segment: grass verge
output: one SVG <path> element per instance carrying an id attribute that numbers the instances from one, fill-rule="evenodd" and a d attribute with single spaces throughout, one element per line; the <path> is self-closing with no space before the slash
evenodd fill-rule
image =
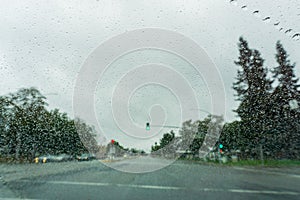
<path id="1" fill-rule="evenodd" d="M 243 160 L 236 162 L 232 162 L 224 163 L 224 165 L 233 166 L 256 166 L 273 167 L 300 167 L 300 160 L 264 160 L 263 162 L 260 160 Z"/>
<path id="2" fill-rule="evenodd" d="M 254 166 L 273 167 L 300 167 L 300 160 L 264 160 L 263 162 L 260 160 L 241 160 L 236 162 L 232 162 L 228 161 L 229 162 L 224 163 L 217 161 L 204 161 L 203 159 L 195 158 L 189 159 L 183 158 L 179 158 L 179 160 L 186 162 L 200 163 L 203 164 L 221 165 L 228 166 L 251 166 L 256 167 Z"/>

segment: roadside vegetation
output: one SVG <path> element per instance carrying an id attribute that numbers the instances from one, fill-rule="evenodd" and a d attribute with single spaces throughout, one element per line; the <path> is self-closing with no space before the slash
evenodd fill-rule
<path id="1" fill-rule="evenodd" d="M 250 48 L 247 41 L 241 37 L 238 44 L 239 57 L 234 63 L 238 68 L 236 78 L 233 84 L 233 88 L 235 91 L 236 100 L 240 105 L 233 110 L 237 113 L 238 120 L 231 122 L 226 122 L 222 128 L 219 139 L 216 144 L 211 150 L 213 154 L 209 154 L 207 160 L 221 159 L 225 156 L 229 161 L 233 156 L 240 161 L 236 163 L 231 163 L 234 165 L 255 165 L 266 159 L 265 165 L 283 165 L 298 164 L 300 159 L 300 111 L 299 104 L 300 100 L 299 81 L 295 74 L 295 70 L 296 64 L 289 61 L 289 56 L 281 43 L 277 42 L 276 46 L 275 57 L 277 64 L 272 67 L 266 67 L 262 56 L 258 50 Z M 179 149 L 185 149 L 177 146 L 179 145 L 186 147 L 185 151 L 181 159 L 198 159 L 199 155 L 199 150 L 203 144 L 204 140 L 212 121 L 213 115 L 208 115 L 205 119 L 192 122 L 191 120 L 184 122 L 178 136 L 175 136 L 172 131 L 163 135 L 163 138 L 152 146 L 152 155 L 158 154 L 167 157 L 175 157 Z M 182 142 L 189 145 L 182 145 Z"/>
<path id="2" fill-rule="evenodd" d="M 260 160 L 242 160 L 238 162 L 231 162 L 225 163 L 225 165 L 234 166 L 256 166 L 273 167 L 299 167 L 300 165 L 300 160 L 264 160 L 263 162 Z"/>
<path id="3" fill-rule="evenodd" d="M 13 93 L 0 97 L 0 161 L 7 162 L 11 162 L 15 161 L 22 162 L 31 162 L 36 156 L 49 154 L 53 155 L 66 154 L 76 156 L 88 151 L 86 146 L 81 142 L 80 137 L 85 138 L 85 140 L 89 141 L 88 145 L 92 147 L 97 147 L 97 143 L 94 137 L 95 133 L 95 129 L 87 124 L 81 119 L 70 119 L 67 114 L 60 111 L 58 109 L 50 110 L 47 107 L 46 97 L 41 94 L 36 88 L 25 88 Z"/>

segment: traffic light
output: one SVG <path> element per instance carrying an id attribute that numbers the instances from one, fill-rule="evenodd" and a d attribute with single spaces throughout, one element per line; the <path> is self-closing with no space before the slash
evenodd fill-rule
<path id="1" fill-rule="evenodd" d="M 219 146 L 220 150 L 221 149 L 223 148 L 223 144 L 220 143 Z"/>
<path id="2" fill-rule="evenodd" d="M 116 141 L 112 139 L 111 142 L 111 144 L 114 144 L 115 142 Z"/>
<path id="3" fill-rule="evenodd" d="M 221 148 L 223 148 L 223 144 L 220 143 L 219 146 L 219 152 L 222 153 L 223 153 L 223 149 Z"/>
<path id="4" fill-rule="evenodd" d="M 150 123 L 148 121 L 146 124 L 146 130 L 149 131 L 150 129 Z"/>

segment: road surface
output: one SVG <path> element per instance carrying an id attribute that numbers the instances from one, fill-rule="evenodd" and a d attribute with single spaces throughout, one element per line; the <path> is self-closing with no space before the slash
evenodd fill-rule
<path id="1" fill-rule="evenodd" d="M 0 174 L 1 178 L 0 185 L 0 199 L 18 199 L 22 198 L 31 199 L 103 199 L 107 200 L 112 199 L 140 199 L 144 200 L 153 199 L 170 199 L 174 200 L 179 199 L 276 199 L 300 199 L 300 174 L 297 168 L 284 170 L 280 169 L 275 170 L 218 166 L 188 162 L 177 161 L 170 165 L 154 172 L 144 173 L 126 173 L 110 168 L 112 167 L 127 170 L 134 165 L 138 168 L 146 168 L 152 165 L 157 165 L 162 166 L 166 161 L 162 159 L 146 157 L 133 158 L 120 161 L 108 163 L 111 167 L 108 167 L 98 161 L 86 162 L 79 163 L 75 162 L 63 163 L 49 163 L 38 165 L 33 164 L 23 165 L 1 165 Z"/>

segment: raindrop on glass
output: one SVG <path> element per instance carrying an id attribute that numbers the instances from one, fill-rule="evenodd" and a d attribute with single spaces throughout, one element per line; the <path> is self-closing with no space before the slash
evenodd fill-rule
<path id="1" fill-rule="evenodd" d="M 299 40 L 300 38 L 300 33 L 297 33 L 293 35 L 292 38 L 292 39 L 297 40 Z"/>
<path id="2" fill-rule="evenodd" d="M 247 11 L 248 9 L 246 5 L 245 5 L 241 7 L 242 10 Z"/>
<path id="3" fill-rule="evenodd" d="M 265 17 L 263 20 L 263 21 L 268 23 L 269 21 L 270 23 L 271 18 L 269 17 Z"/>
<path id="4" fill-rule="evenodd" d="M 256 17 L 260 18 L 260 14 L 258 10 L 254 10 L 256 11 L 253 11 L 253 15 Z"/>

